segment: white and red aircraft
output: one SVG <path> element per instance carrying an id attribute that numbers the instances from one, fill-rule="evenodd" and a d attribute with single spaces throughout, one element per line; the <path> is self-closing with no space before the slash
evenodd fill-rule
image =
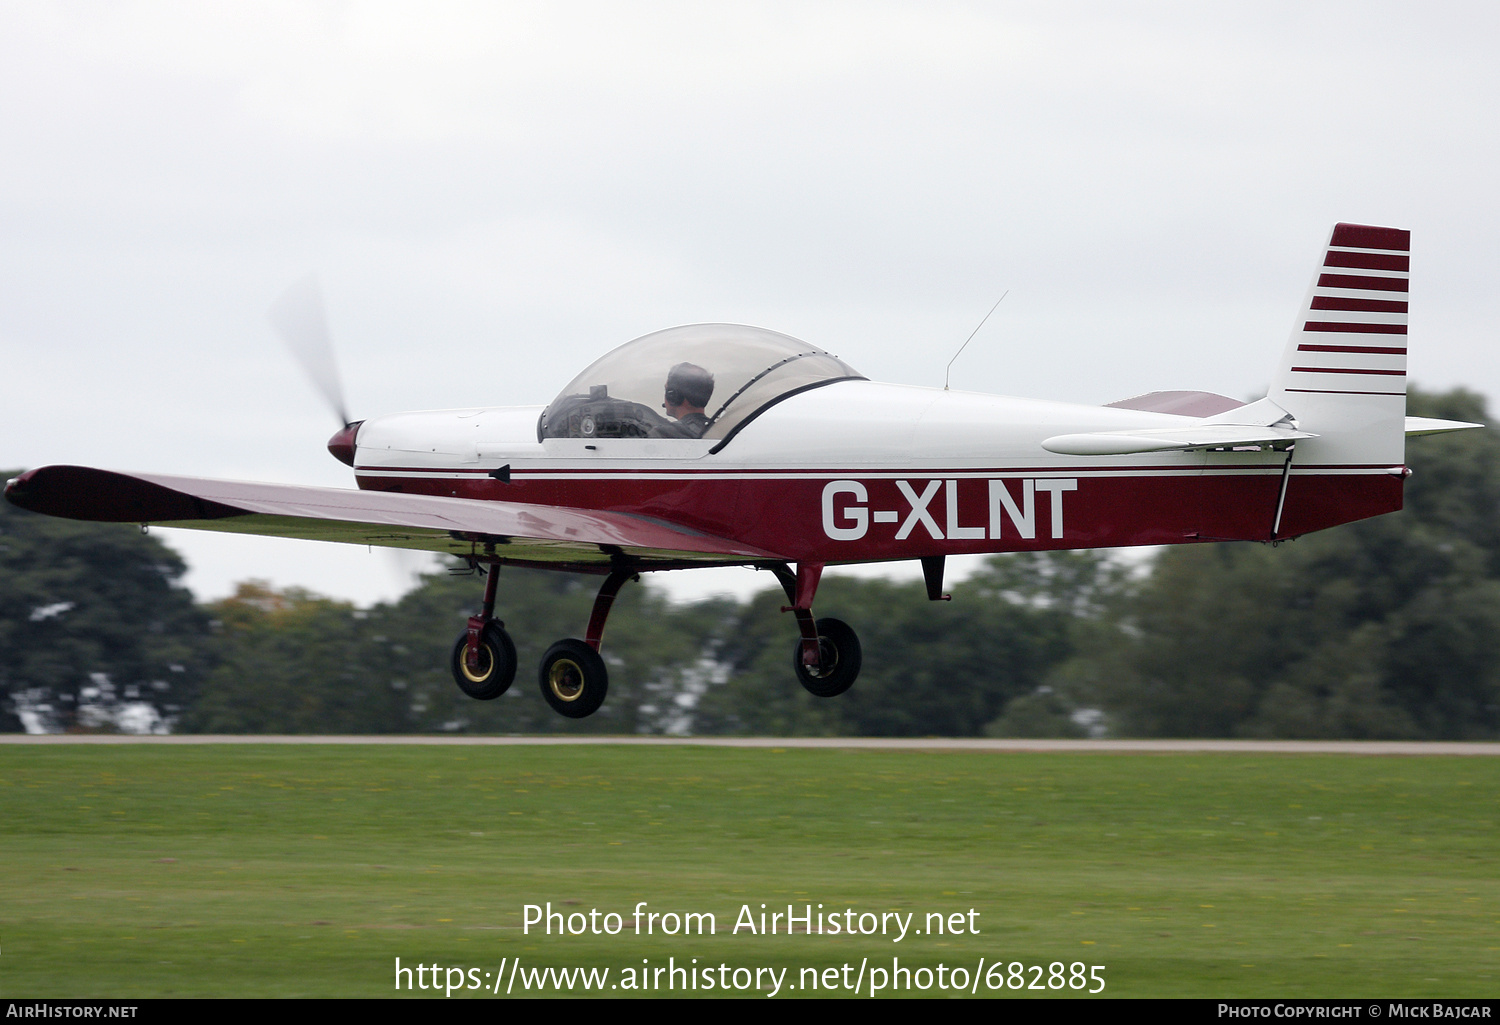
<path id="1" fill-rule="evenodd" d="M 835 696 L 853 684 L 861 665 L 860 643 L 848 624 L 813 616 L 812 603 L 825 566 L 920 559 L 930 599 L 940 599 L 946 555 L 1239 540 L 1271 542 L 1402 508 L 1406 437 L 1480 425 L 1405 417 L 1409 231 L 1340 223 L 1334 230 L 1267 396 L 1249 404 L 1205 392 L 1156 392 L 1098 407 L 870 382 L 838 357 L 784 334 L 740 325 L 697 325 L 668 329 L 628 342 L 586 368 L 549 405 L 401 413 L 347 424 L 327 446 L 354 470 L 358 491 L 46 466 L 9 481 L 4 494 L 22 508 L 60 516 L 420 549 L 454 555 L 488 571 L 482 607 L 453 646 L 452 667 L 458 686 L 475 699 L 493 699 L 508 689 L 516 672 L 515 647 L 495 614 L 498 567 L 504 563 L 605 575 L 584 637 L 554 643 L 539 667 L 542 695 L 562 716 L 587 717 L 605 700 L 608 670 L 598 652 L 609 607 L 622 585 L 644 571 L 747 564 L 775 572 L 801 631 L 792 662 L 803 685 L 815 695 Z"/>

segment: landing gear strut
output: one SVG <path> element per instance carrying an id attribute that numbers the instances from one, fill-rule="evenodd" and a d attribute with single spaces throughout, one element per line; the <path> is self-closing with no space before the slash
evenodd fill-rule
<path id="1" fill-rule="evenodd" d="M 514 681 L 517 665 L 517 654 L 513 643 L 501 621 L 493 618 L 498 580 L 498 566 L 490 566 L 487 573 L 483 609 L 479 616 L 470 617 L 465 632 L 456 640 L 451 659 L 451 667 L 456 684 L 469 697 L 481 700 L 491 700 L 505 693 Z"/>
<path id="2" fill-rule="evenodd" d="M 597 593 L 584 641 L 571 638 L 558 641 L 549 648 L 540 665 L 539 682 L 542 695 L 555 712 L 570 718 L 584 718 L 596 711 L 604 701 L 608 687 L 608 670 L 599 652 L 606 621 L 614 600 L 624 583 L 637 577 L 634 571 L 616 568 L 609 574 Z"/>
<path id="3" fill-rule="evenodd" d="M 626 581 L 639 578 L 634 570 L 616 567 L 606 578 L 597 594 L 584 640 L 568 638 L 551 645 L 540 664 L 539 681 L 543 697 L 554 711 L 569 718 L 585 718 L 599 709 L 608 691 L 608 671 L 599 651 L 608 614 L 619 591 Z M 468 697 L 489 701 L 506 692 L 514 679 L 518 662 L 515 647 L 502 622 L 494 617 L 499 565 L 491 564 L 487 571 L 484 599 L 481 614 L 469 618 L 465 632 L 455 642 L 450 663 L 456 684 Z"/>
<path id="4" fill-rule="evenodd" d="M 799 563 L 795 573 L 784 562 L 771 567 L 791 603 L 781 610 L 794 612 L 801 635 L 793 652 L 792 664 L 800 683 L 811 693 L 819 697 L 834 697 L 847 691 L 859 674 L 862 664 L 862 651 L 857 635 L 851 627 L 837 619 L 815 619 L 810 608 L 824 565 L 817 563 Z"/>
<path id="5" fill-rule="evenodd" d="M 811 604 L 820 580 L 824 564 L 801 562 L 794 571 L 788 563 L 775 563 L 769 567 L 782 585 L 790 604 L 782 609 L 794 613 L 800 636 L 793 653 L 793 668 L 802 686 L 817 697 L 831 697 L 844 693 L 854 683 L 862 668 L 862 649 L 853 628 L 836 618 L 815 619 Z M 568 718 L 585 718 L 600 708 L 608 692 L 608 669 L 599 652 L 608 615 L 622 586 L 639 575 L 621 558 L 598 589 L 584 640 L 566 638 L 550 646 L 540 664 L 538 678 L 543 698 L 554 711 Z M 515 677 L 517 658 L 514 644 L 494 614 L 499 566 L 493 564 L 488 569 L 482 613 L 469 619 L 466 630 L 455 642 L 450 665 L 457 685 L 470 697 L 488 701 L 506 692 Z M 939 567 L 936 590 L 942 586 Z M 929 593 L 935 589 L 929 572 Z"/>

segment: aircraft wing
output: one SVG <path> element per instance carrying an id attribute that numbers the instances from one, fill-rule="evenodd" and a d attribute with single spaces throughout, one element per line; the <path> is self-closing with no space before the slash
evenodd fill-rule
<path id="1" fill-rule="evenodd" d="M 13 504 L 37 512 L 81 520 L 134 523 L 423 550 L 461 556 L 490 555 L 513 562 L 579 569 L 604 568 L 622 555 L 642 566 L 726 565 L 781 558 L 775 554 L 661 520 L 630 514 L 519 503 L 108 471 L 78 466 L 55 465 L 34 469 L 9 482 L 4 493 Z"/>

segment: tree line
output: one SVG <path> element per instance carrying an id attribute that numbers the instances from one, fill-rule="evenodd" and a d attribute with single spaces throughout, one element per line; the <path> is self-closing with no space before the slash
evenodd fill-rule
<path id="1" fill-rule="evenodd" d="M 199 603 L 179 584 L 187 567 L 166 545 L 129 527 L 49 519 L 0 502 L 0 730 L 125 729 L 225 733 L 557 732 L 921 736 L 1119 736 L 1496 739 L 1500 733 L 1500 433 L 1488 430 L 1413 440 L 1404 511 L 1271 546 L 1246 544 L 1179 545 L 1133 563 L 1106 552 L 1025 553 L 991 557 L 980 571 L 951 588 L 952 602 L 929 603 L 921 584 L 828 576 L 818 594 L 818 613 L 854 624 L 864 646 L 864 670 L 852 690 L 837 699 L 815 699 L 796 683 L 791 666 L 796 633 L 775 583 L 751 598 L 674 603 L 649 585 L 627 584 L 611 615 L 603 651 L 612 675 L 606 705 L 586 721 L 562 720 L 539 697 L 534 668 L 551 640 L 582 634 L 598 580 L 510 568 L 501 570 L 499 612 L 519 648 L 516 685 L 494 702 L 470 701 L 453 684 L 447 665 L 456 635 L 483 591 L 476 577 L 435 572 L 399 600 L 364 609 L 305 592 L 249 582 L 221 602 Z M 1412 414 L 1486 422 L 1483 398 L 1462 390 L 1410 398 Z"/>

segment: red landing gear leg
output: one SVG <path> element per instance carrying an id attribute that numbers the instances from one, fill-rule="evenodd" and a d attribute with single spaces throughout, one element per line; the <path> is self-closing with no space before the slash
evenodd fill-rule
<path id="1" fill-rule="evenodd" d="M 805 563 L 798 563 L 795 575 L 787 564 L 778 564 L 771 567 L 791 603 L 780 610 L 794 612 L 801 637 L 800 648 L 801 665 L 816 668 L 821 658 L 817 627 L 811 608 L 824 566 L 820 563 Z"/>
<path id="2" fill-rule="evenodd" d="M 616 568 L 607 577 L 597 593 L 584 641 L 570 638 L 559 641 L 549 648 L 540 666 L 539 681 L 543 697 L 556 712 L 568 718 L 584 718 L 594 713 L 601 705 L 607 693 L 608 671 L 599 651 L 608 614 L 620 589 L 626 581 L 638 577 L 634 571 Z"/>
<path id="3" fill-rule="evenodd" d="M 484 629 L 493 619 L 498 583 L 499 569 L 498 565 L 491 565 L 487 572 L 484 596 L 481 615 L 468 617 L 467 625 L 464 664 L 472 672 L 478 672 L 480 668 L 480 658 L 481 640 Z M 503 629 L 504 623 L 497 624 Z"/>
<path id="4" fill-rule="evenodd" d="M 601 586 L 595 600 L 586 634 L 585 643 L 597 653 L 600 649 L 605 625 L 614 600 L 625 582 L 638 578 L 638 573 L 616 569 L 612 571 Z"/>
<path id="5" fill-rule="evenodd" d="M 517 664 L 515 648 L 501 621 L 493 618 L 500 566 L 491 564 L 487 570 L 485 593 L 481 614 L 468 618 L 465 630 L 454 643 L 450 663 L 455 682 L 467 696 L 480 700 L 491 700 L 506 692 L 513 681 Z"/>
<path id="6" fill-rule="evenodd" d="M 846 691 L 858 676 L 862 662 L 861 646 L 853 629 L 841 621 L 829 618 L 818 620 L 813 617 L 811 606 L 824 566 L 820 563 L 799 563 L 795 575 L 787 564 L 779 564 L 771 567 L 792 603 L 782 611 L 792 611 L 796 616 L 800 637 L 793 654 L 793 668 L 804 688 L 817 697 L 833 697 Z"/>

